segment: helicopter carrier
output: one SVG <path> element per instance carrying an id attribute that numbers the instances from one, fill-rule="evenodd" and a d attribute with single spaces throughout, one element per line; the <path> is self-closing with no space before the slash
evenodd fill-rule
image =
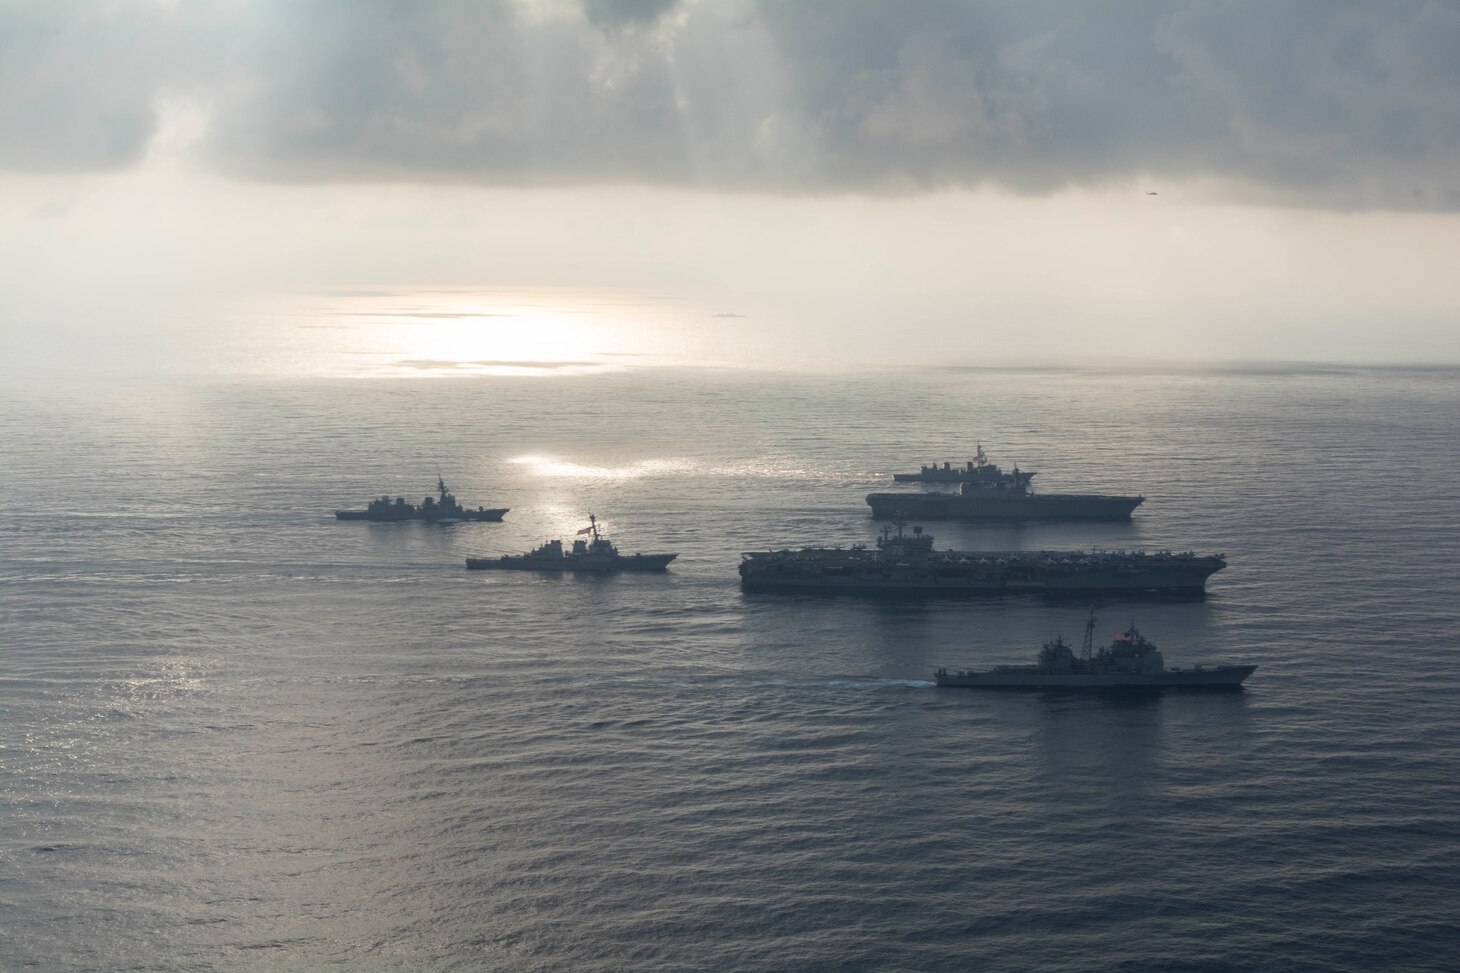
<path id="1" fill-rule="evenodd" d="M 623 555 L 612 542 L 601 534 L 595 517 L 590 514 L 590 526 L 579 531 L 579 535 L 591 535 L 591 540 L 574 539 L 569 549 L 565 549 L 561 540 L 552 540 L 527 553 L 519 555 L 505 555 L 495 558 L 466 558 L 466 568 L 473 570 L 500 570 L 601 573 L 632 572 L 663 572 L 678 553 Z"/>
<path id="2" fill-rule="evenodd" d="M 895 474 L 894 479 L 900 481 L 917 478 L 926 483 L 959 482 L 959 492 L 877 492 L 866 495 L 874 519 L 892 520 L 1028 521 L 1075 520 L 1125 520 L 1144 501 L 1144 497 L 1094 494 L 1036 494 L 1031 483 L 1035 473 L 1020 471 L 1017 466 L 1007 473 L 988 461 L 981 445 L 975 458 L 966 469 L 924 467 L 921 474 Z M 950 478 L 942 475 L 947 472 L 960 475 Z"/>
<path id="3" fill-rule="evenodd" d="M 1091 608 L 1080 654 L 1060 638 L 1044 644 L 1033 665 L 1003 665 L 984 670 L 938 668 L 934 678 L 937 686 L 994 689 L 1057 690 L 1240 690 L 1245 679 L 1256 670 L 1257 665 L 1198 665 L 1187 668 L 1166 666 L 1162 653 L 1133 624 L 1126 631 L 1116 635 L 1110 645 L 1091 651 L 1096 618 Z"/>
<path id="4" fill-rule="evenodd" d="M 1225 556 L 1163 551 L 978 551 L 934 550 L 932 536 L 915 526 L 909 534 L 902 523 L 884 528 L 872 548 L 860 545 L 746 552 L 738 568 L 744 592 L 794 592 L 933 595 L 1036 593 L 1055 595 L 1113 592 L 1137 593 L 1154 592 L 1193 596 L 1203 595 L 1208 577 L 1226 567 Z"/>
<path id="5" fill-rule="evenodd" d="M 438 497 L 425 497 L 420 505 L 411 504 L 401 497 L 392 500 L 386 495 L 371 501 L 365 510 L 336 510 L 335 515 L 338 520 L 362 520 L 380 522 L 424 521 L 440 523 L 451 523 L 463 521 L 501 521 L 510 508 L 464 508 L 448 490 L 442 478 L 438 477 Z"/>

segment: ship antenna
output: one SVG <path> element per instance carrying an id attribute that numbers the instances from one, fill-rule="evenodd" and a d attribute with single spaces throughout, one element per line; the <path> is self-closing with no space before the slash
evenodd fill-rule
<path id="1" fill-rule="evenodd" d="M 597 540 L 599 536 L 598 530 L 596 524 L 596 517 L 590 512 L 590 527 L 592 531 L 594 539 Z"/>
<path id="2" fill-rule="evenodd" d="M 1088 660 L 1092 657 L 1092 651 L 1093 631 L 1097 620 L 1095 614 L 1093 604 L 1089 608 L 1089 615 L 1086 624 L 1082 647 L 1083 657 Z"/>

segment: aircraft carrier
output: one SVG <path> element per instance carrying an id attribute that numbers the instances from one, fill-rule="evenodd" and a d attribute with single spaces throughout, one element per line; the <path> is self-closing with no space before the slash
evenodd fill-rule
<path id="1" fill-rule="evenodd" d="M 884 528 L 872 549 L 862 545 L 746 552 L 738 568 L 743 592 L 806 592 L 931 595 L 1038 593 L 1060 595 L 1098 592 L 1204 594 L 1207 578 L 1226 567 L 1225 556 L 1163 551 L 979 551 L 933 550 L 933 537 L 915 526 L 910 534 L 900 525 Z"/>
<path id="2" fill-rule="evenodd" d="M 960 482 L 959 492 L 877 492 L 866 495 L 874 519 L 893 520 L 1027 521 L 1077 520 L 1128 520 L 1134 509 L 1144 501 L 1144 497 L 1094 494 L 1035 494 L 1031 483 L 1034 473 L 1020 471 L 1017 466 L 1007 473 L 988 461 L 980 445 L 976 461 L 971 461 L 966 469 L 924 467 L 921 474 L 895 474 L 894 480 L 919 479 L 923 482 Z M 951 480 L 945 473 L 957 474 Z"/>

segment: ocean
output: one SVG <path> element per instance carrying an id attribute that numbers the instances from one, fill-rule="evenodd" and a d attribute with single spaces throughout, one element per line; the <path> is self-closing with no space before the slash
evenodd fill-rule
<path id="1" fill-rule="evenodd" d="M 349 377 L 192 375 L 10 381 L 0 392 L 0 734 L 0 968 L 8 970 L 737 970 L 1346 971 L 1455 969 L 1460 939 L 1460 369 L 1281 365 L 836 369 L 625 367 L 580 374 Z M 1006 526 L 928 524 L 940 549 L 1165 548 L 1227 555 L 1204 600 L 1099 599 L 1100 637 L 1135 621 L 1173 663 L 1257 662 L 1243 693 L 1120 698 L 937 690 L 934 668 L 1029 661 L 1047 638 L 1081 636 L 1086 605 L 1027 596 L 933 601 L 742 595 L 735 569 L 742 550 L 871 541 L 878 529 L 861 498 L 919 463 L 967 460 L 981 441 L 995 463 L 1037 471 L 1040 490 L 1144 494 L 1131 523 Z M 465 556 L 517 552 L 584 527 L 591 512 L 625 551 L 679 551 L 667 574 L 580 579 L 465 571 Z M 331 513 L 385 493 L 421 499 L 441 475 L 464 504 L 511 507 L 502 524 L 338 523 Z"/>

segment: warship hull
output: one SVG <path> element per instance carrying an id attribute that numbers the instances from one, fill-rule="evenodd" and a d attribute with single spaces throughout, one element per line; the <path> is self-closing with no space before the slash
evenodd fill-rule
<path id="1" fill-rule="evenodd" d="M 1191 555 L 1091 554 L 1080 552 L 1034 552 L 980 553 L 941 552 L 926 561 L 898 562 L 846 551 L 818 550 L 814 551 L 757 552 L 745 555 L 740 567 L 742 589 L 747 592 L 816 593 L 870 595 L 964 595 L 1009 594 L 1082 595 L 1100 593 L 1163 593 L 1190 597 L 1204 595 L 1207 577 L 1226 566 L 1222 558 Z"/>
<path id="2" fill-rule="evenodd" d="M 892 476 L 895 482 L 946 483 L 956 484 L 975 481 L 980 477 L 973 471 L 962 468 L 940 469 L 926 469 L 917 473 L 896 473 Z"/>
<path id="3" fill-rule="evenodd" d="M 871 493 L 866 498 L 875 520 L 979 521 L 1127 520 L 1145 498 L 1137 496 L 1034 494 L 991 495 L 935 493 Z"/>
<path id="4" fill-rule="evenodd" d="M 678 554 L 636 554 L 611 558 L 575 557 L 570 555 L 557 557 L 505 556 L 497 558 L 466 558 L 466 567 L 471 570 L 493 570 L 514 571 L 592 573 L 602 574 L 624 572 L 664 572 Z"/>
<path id="5" fill-rule="evenodd" d="M 1256 669 L 1257 665 L 1239 665 L 1173 669 L 1158 673 L 1048 673 L 1038 671 L 1036 667 L 1006 667 L 985 671 L 941 670 L 935 674 L 936 686 L 947 687 L 1006 690 L 1103 691 L 1147 690 L 1216 691 L 1240 691 L 1243 681 Z"/>
<path id="6" fill-rule="evenodd" d="M 450 513 L 423 513 L 418 509 L 400 514 L 390 513 L 382 514 L 366 510 L 340 510 L 334 512 L 338 520 L 381 522 L 404 522 L 415 521 L 440 523 L 445 522 L 473 521 L 482 522 L 501 522 L 510 508 L 467 510 Z"/>

